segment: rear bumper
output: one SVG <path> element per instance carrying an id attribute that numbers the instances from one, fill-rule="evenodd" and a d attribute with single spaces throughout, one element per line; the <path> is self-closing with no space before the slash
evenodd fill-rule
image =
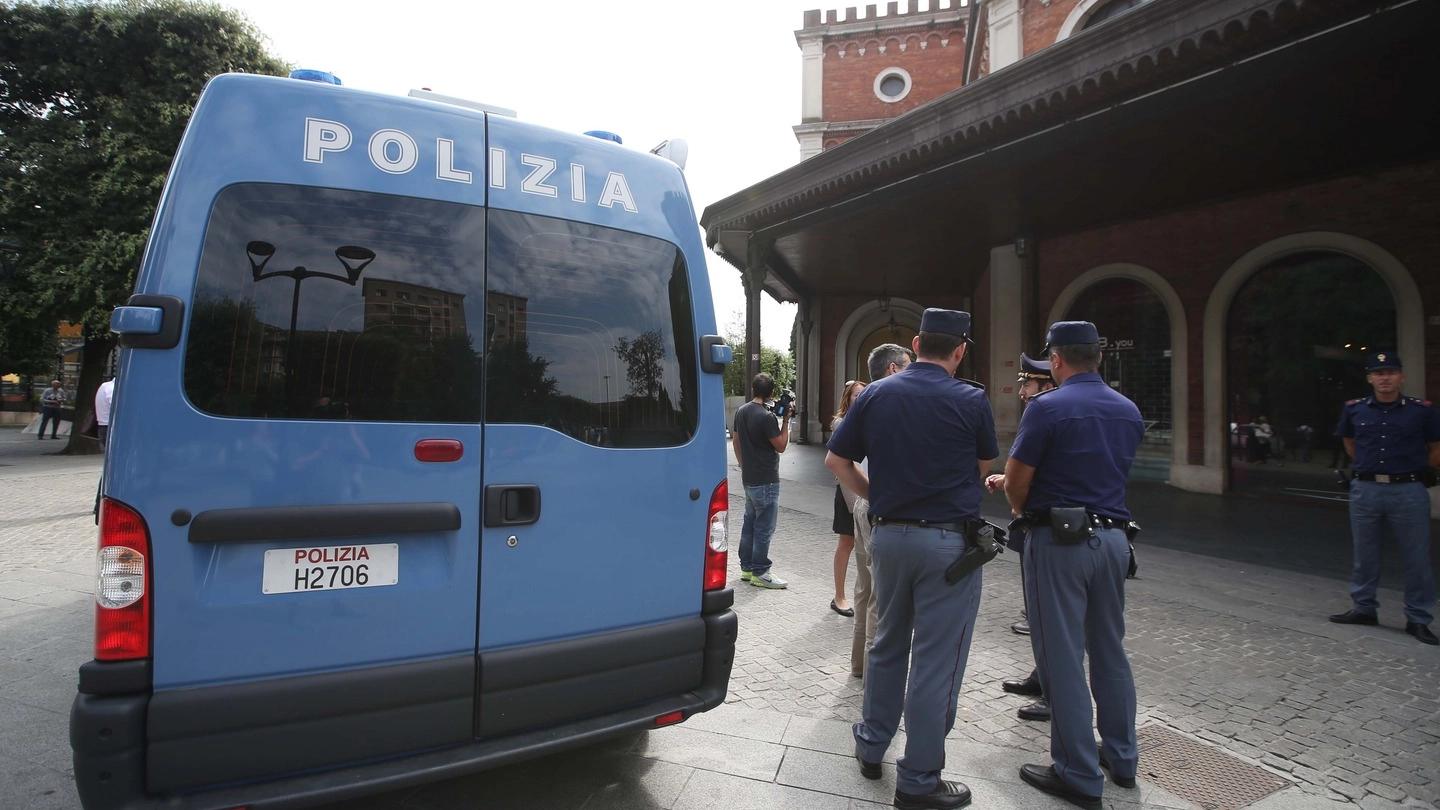
<path id="1" fill-rule="evenodd" d="M 361 765 L 335 767 L 328 770 L 207 790 L 159 795 L 147 794 L 147 723 L 151 693 L 78 694 L 71 713 L 71 737 L 78 793 L 85 810 L 228 810 L 242 805 L 255 810 L 275 810 L 339 801 L 456 777 L 653 728 L 656 717 L 679 711 L 686 717 L 718 706 L 725 698 L 733 660 L 739 618 L 727 608 L 702 617 L 706 629 L 700 684 L 684 693 L 541 728 L 512 732 Z"/>

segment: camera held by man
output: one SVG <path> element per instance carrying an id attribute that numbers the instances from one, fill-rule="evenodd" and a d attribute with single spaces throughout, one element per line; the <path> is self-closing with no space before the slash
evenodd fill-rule
<path id="1" fill-rule="evenodd" d="M 772 402 L 767 403 L 766 407 L 776 416 L 782 418 L 788 415 L 793 415 L 792 413 L 796 397 L 793 391 L 789 389 L 784 389 L 778 398 Z"/>

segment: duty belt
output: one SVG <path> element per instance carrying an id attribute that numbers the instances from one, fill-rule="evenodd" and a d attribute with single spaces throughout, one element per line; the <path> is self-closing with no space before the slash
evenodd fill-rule
<path id="1" fill-rule="evenodd" d="M 1103 516 L 1093 513 L 1088 513 L 1091 525 L 1100 528 L 1126 530 L 1131 521 Z M 1023 516 L 1030 523 L 1043 526 L 1049 524 L 1050 514 L 1048 509 L 1040 510 L 1027 510 Z"/>
<path id="2" fill-rule="evenodd" d="M 935 528 L 963 534 L 968 532 L 968 521 L 949 522 L 908 519 L 893 519 L 875 516 L 871 516 L 871 525 L 897 525 L 914 526 L 922 528 Z"/>
<path id="3" fill-rule="evenodd" d="M 1386 474 L 1362 473 L 1355 473 L 1354 478 L 1363 481 L 1367 481 L 1379 483 L 1402 483 L 1419 482 L 1423 480 L 1422 473 Z"/>

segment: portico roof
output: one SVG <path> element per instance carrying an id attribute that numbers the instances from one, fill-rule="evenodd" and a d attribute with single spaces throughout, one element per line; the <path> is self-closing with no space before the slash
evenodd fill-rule
<path id="1" fill-rule="evenodd" d="M 799 301 L 816 293 L 915 296 L 940 292 L 969 294 L 986 268 L 990 248 L 1017 238 L 1071 232 L 1436 154 L 1438 117 L 1432 76 L 1440 75 L 1440 58 L 1430 40 L 1440 16 L 1431 0 L 1158 0 L 1082 32 L 707 207 L 701 219 L 708 244 L 741 270 L 755 258 L 770 270 L 763 288 L 778 300 Z"/>

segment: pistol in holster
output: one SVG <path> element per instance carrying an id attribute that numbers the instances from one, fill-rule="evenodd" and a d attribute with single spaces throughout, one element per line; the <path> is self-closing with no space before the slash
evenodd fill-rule
<path id="1" fill-rule="evenodd" d="M 1005 545 L 1006 530 L 992 524 L 987 521 L 977 519 L 966 521 L 966 543 L 964 551 L 945 571 L 945 582 L 949 585 L 955 584 L 978 568 L 1004 551 Z"/>

